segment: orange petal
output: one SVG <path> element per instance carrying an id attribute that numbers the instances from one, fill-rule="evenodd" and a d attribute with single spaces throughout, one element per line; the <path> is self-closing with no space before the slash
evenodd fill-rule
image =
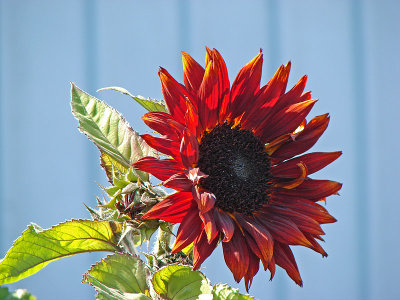
<path id="1" fill-rule="evenodd" d="M 198 91 L 204 76 L 204 68 L 199 64 L 187 53 L 182 51 L 183 74 L 184 83 L 187 89 L 195 94 L 197 94 Z"/>

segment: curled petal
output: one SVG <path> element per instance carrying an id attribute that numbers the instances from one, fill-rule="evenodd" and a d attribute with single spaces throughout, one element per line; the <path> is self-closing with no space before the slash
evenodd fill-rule
<path id="1" fill-rule="evenodd" d="M 227 215 L 221 210 L 215 208 L 214 212 L 214 216 L 215 220 L 218 230 L 222 232 L 224 236 L 223 240 L 221 241 L 225 242 L 229 242 L 231 239 L 234 233 L 235 229 L 234 221 Z"/>
<path id="2" fill-rule="evenodd" d="M 217 228 L 216 223 L 214 217 L 213 210 L 210 210 L 206 212 L 202 212 L 199 214 L 201 219 L 202 219 L 204 227 L 204 230 L 206 234 L 208 242 L 211 243 L 217 236 L 219 232 Z"/>
<path id="3" fill-rule="evenodd" d="M 284 162 L 278 165 L 271 168 L 271 171 L 274 177 L 287 178 L 296 178 L 299 176 L 299 172 L 298 163 L 304 163 L 307 168 L 309 174 L 315 173 L 329 164 L 338 158 L 343 153 L 340 151 L 337 152 L 318 152 L 306 154 L 292 159 Z"/>
<path id="4" fill-rule="evenodd" d="M 325 180 L 317 180 L 306 178 L 301 185 L 291 190 L 285 189 L 276 188 L 274 192 L 284 197 L 297 199 L 300 195 L 305 198 L 314 201 L 318 201 L 327 197 L 331 195 L 337 194 L 340 189 L 341 189 L 342 185 L 341 183 L 335 181 Z"/>
<path id="5" fill-rule="evenodd" d="M 201 213 L 203 213 L 207 212 L 213 208 L 215 204 L 216 199 L 214 194 L 199 190 L 198 186 L 195 186 L 192 191 L 193 191 L 193 197 L 195 201 L 196 201 L 198 205 L 198 209 L 199 209 Z"/>
<path id="6" fill-rule="evenodd" d="M 195 136 L 194 136 L 186 129 L 185 129 L 181 143 L 180 150 L 183 165 L 188 169 L 194 167 L 198 160 L 199 156 L 199 145 L 197 140 Z"/>
<path id="7" fill-rule="evenodd" d="M 273 154 L 273 158 L 282 160 L 290 158 L 302 153 L 310 149 L 317 141 L 326 129 L 329 123 L 329 114 L 323 114 L 325 115 L 318 116 L 312 119 L 304 128 L 304 129 L 297 134 L 291 139 L 288 139 L 287 142 L 280 146 Z"/>
<path id="8" fill-rule="evenodd" d="M 300 173 L 295 177 L 297 178 L 289 181 L 285 180 L 277 180 L 279 178 L 276 178 L 277 181 L 274 185 L 274 187 L 278 187 L 286 189 L 292 189 L 302 184 L 307 176 L 307 172 L 308 172 L 306 165 L 302 162 L 300 162 L 297 166 L 299 167 Z"/>

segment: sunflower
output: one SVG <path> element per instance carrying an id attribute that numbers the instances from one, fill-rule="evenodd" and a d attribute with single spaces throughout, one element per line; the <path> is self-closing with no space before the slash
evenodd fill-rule
<path id="1" fill-rule="evenodd" d="M 262 52 L 241 69 L 231 87 L 225 62 L 218 51 L 206 48 L 205 69 L 188 54 L 183 52 L 183 85 L 179 83 L 162 67 L 159 71 L 163 95 L 169 112 L 149 112 L 143 116 L 144 122 L 162 136 L 141 135 L 151 147 L 164 154 L 166 158 L 145 157 L 134 164 L 135 168 L 150 173 L 162 181 L 164 186 L 178 191 L 160 202 L 143 215 L 142 219 L 159 219 L 174 223 L 180 223 L 173 249 L 174 254 L 193 243 L 193 269 L 197 269 L 218 245 L 222 244 L 224 260 L 238 283 L 243 277 L 248 290 L 261 262 L 264 269 L 270 271 L 272 280 L 277 265 L 285 269 L 290 278 L 302 287 L 302 280 L 290 245 L 301 245 L 312 249 L 324 256 L 328 256 L 318 242 L 324 233 L 320 225 L 337 221 L 318 202 L 339 191 L 342 185 L 336 181 L 310 179 L 310 175 L 325 167 L 340 156 L 341 152 L 317 152 L 300 155 L 313 146 L 328 126 L 329 114 L 317 116 L 307 123 L 306 117 L 317 100 L 311 99 L 311 92 L 303 92 L 308 77 L 303 76 L 291 90 L 285 92 L 291 65 L 281 66 L 265 86 L 260 87 L 263 57 Z"/>

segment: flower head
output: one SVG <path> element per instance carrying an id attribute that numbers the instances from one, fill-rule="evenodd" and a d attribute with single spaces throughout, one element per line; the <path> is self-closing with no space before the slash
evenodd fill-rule
<path id="1" fill-rule="evenodd" d="M 307 122 L 306 117 L 317 100 L 312 100 L 310 92 L 303 92 L 308 77 L 303 76 L 293 88 L 285 92 L 291 65 L 281 66 L 266 86 L 260 87 L 263 57 L 261 52 L 242 68 L 231 86 L 225 62 L 218 51 L 207 49 L 205 69 L 188 54 L 183 52 L 184 85 L 180 84 L 162 67 L 159 72 L 163 94 L 169 113 L 159 112 L 149 112 L 142 118 L 148 126 L 162 135 L 158 137 L 146 134 L 141 135 L 149 145 L 169 157 L 164 159 L 145 157 L 133 165 L 138 169 L 148 172 L 163 181 L 163 185 L 177 191 L 156 205 L 144 215 L 142 219 L 157 219 L 180 224 L 172 251 L 176 253 L 193 243 L 194 269 L 198 268 L 213 251 L 218 244 L 222 244 L 225 261 L 237 282 L 244 278 L 247 291 L 260 264 L 274 276 L 276 265 L 281 266 L 298 285 L 303 285 L 290 245 L 306 246 L 323 255 L 327 255 L 318 242 L 324 233 L 320 225 L 337 221 L 318 202 L 339 191 L 342 185 L 336 181 L 310 179 L 310 175 L 325 167 L 340 156 L 340 152 L 302 154 L 313 146 L 328 126 L 329 114 L 318 116 Z"/>

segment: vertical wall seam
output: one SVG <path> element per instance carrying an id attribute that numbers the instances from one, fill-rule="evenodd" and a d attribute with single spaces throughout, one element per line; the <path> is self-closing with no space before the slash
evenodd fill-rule
<path id="1" fill-rule="evenodd" d="M 94 94 L 97 89 L 98 79 L 98 63 L 97 40 L 97 28 L 96 24 L 97 16 L 97 5 L 95 0 L 84 0 L 84 33 L 83 37 L 84 39 L 83 43 L 84 47 L 84 70 L 86 86 L 83 88 L 90 94 Z M 88 140 L 85 147 L 86 151 L 87 162 L 86 166 L 87 170 L 87 178 L 91 180 L 91 183 L 96 177 L 97 173 L 96 173 L 98 162 L 99 153 Z M 86 201 L 91 201 L 96 196 L 97 188 L 93 181 L 86 189 Z"/>
<path id="2" fill-rule="evenodd" d="M 368 232 L 368 208 L 369 204 L 367 168 L 368 165 L 367 160 L 368 151 L 367 142 L 367 108 L 365 88 L 365 67 L 364 34 L 362 18 L 363 12 L 363 5 L 361 1 L 357 0 L 352 0 L 351 5 L 351 38 L 352 42 L 353 76 L 352 80 L 353 84 L 354 108 L 353 107 L 355 135 L 354 139 L 355 155 L 354 162 L 356 178 L 355 179 L 356 211 L 357 241 L 357 258 L 356 265 L 357 269 L 358 293 L 360 300 L 365 300 L 369 299 L 369 261 Z"/>
<path id="3" fill-rule="evenodd" d="M 184 51 L 191 52 L 191 38 L 190 40 L 191 32 L 191 26 L 190 19 L 191 21 L 190 12 L 190 1 L 177 1 L 178 9 L 178 39 L 179 43 L 178 47 L 182 50 Z"/>
<path id="4" fill-rule="evenodd" d="M 3 124 L 3 95 L 3 35 L 3 24 L 4 20 L 3 13 L 3 3 L 4 2 L 0 1 L 0 161 L 2 161 L 4 157 L 4 149 L 3 145 L 4 141 L 3 130 L 2 124 Z M 4 212 L 4 189 L 3 185 L 4 179 L 4 172 L 5 172 L 4 168 L 0 168 L 0 227 L 0 253 L 3 253 L 4 244 L 3 229 L 5 228 L 3 222 L 4 218 L 2 215 Z"/>

